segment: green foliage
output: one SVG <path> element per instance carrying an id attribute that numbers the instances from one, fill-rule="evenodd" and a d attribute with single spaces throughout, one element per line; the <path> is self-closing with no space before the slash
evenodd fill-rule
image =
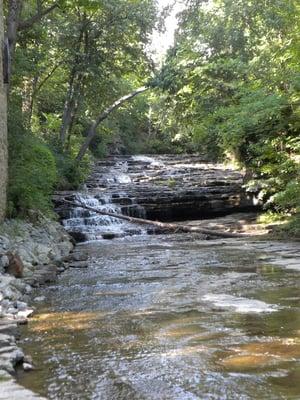
<path id="1" fill-rule="evenodd" d="M 157 114 L 161 122 L 161 129 L 167 130 L 187 148 L 192 145 L 199 151 L 204 151 L 213 159 L 234 159 L 254 177 L 255 187 L 260 191 L 259 195 L 267 207 L 278 212 L 298 213 L 300 204 L 299 186 L 300 124 L 300 77 L 299 70 L 300 50 L 298 37 L 300 25 L 300 9 L 298 1 L 270 0 L 250 0 L 246 2 L 241 0 L 213 0 L 209 2 L 198 0 L 190 0 L 180 16 L 175 46 L 169 51 L 165 64 L 152 83 L 160 88 L 162 94 L 160 99 Z"/>
<path id="2" fill-rule="evenodd" d="M 276 193 L 274 201 L 280 207 L 284 209 L 287 209 L 296 214 L 296 213 L 300 213 L 300 182 L 299 177 L 298 175 L 298 179 L 293 179 L 288 182 L 283 190 L 277 193 Z"/>
<path id="3" fill-rule="evenodd" d="M 86 157 L 80 165 L 68 154 L 57 153 L 54 153 L 58 174 L 58 181 L 56 186 L 58 190 L 76 190 L 86 179 L 90 171 L 90 160 Z"/>
<path id="4" fill-rule="evenodd" d="M 38 209 L 44 212 L 50 212 L 51 208 L 50 196 L 54 189 L 76 189 L 85 179 L 89 171 L 91 156 L 87 155 L 80 165 L 74 161 L 79 149 L 85 139 L 87 128 L 94 119 L 108 106 L 121 96 L 148 81 L 152 65 L 145 50 L 150 38 L 150 34 L 156 22 L 156 0 L 131 1 L 107 0 L 59 0 L 51 12 L 24 30 L 18 30 L 16 49 L 13 61 L 13 71 L 9 94 L 10 100 L 9 110 L 10 182 L 9 195 L 11 215 L 28 214 L 29 209 Z M 148 106 L 146 99 L 136 101 L 137 108 L 132 105 L 113 114 L 105 124 L 99 128 L 98 136 L 91 146 L 91 154 L 97 157 L 103 157 L 109 153 L 118 151 L 121 146 L 127 152 L 135 152 L 139 147 L 137 137 L 146 130 Z M 54 2 L 33 0 L 27 1 L 21 0 L 17 3 L 22 5 L 21 20 L 30 20 L 38 11 L 48 9 Z M 9 1 L 5 7 L 6 16 L 10 5 Z M 65 126 L 65 134 L 61 134 Z"/>
<path id="5" fill-rule="evenodd" d="M 286 218 L 286 214 L 275 212 L 269 210 L 269 211 L 266 212 L 260 215 L 257 220 L 258 223 L 263 224 L 269 225 L 274 223 L 286 221 L 287 217 Z"/>
<path id="6" fill-rule="evenodd" d="M 300 238 L 300 214 L 298 213 L 290 217 L 287 223 L 282 227 L 280 232 L 281 236 L 286 235 L 293 238 Z"/>
<path id="7" fill-rule="evenodd" d="M 57 173 L 55 159 L 49 148 L 38 139 L 29 134 L 25 133 L 20 137 L 14 138 L 10 137 L 10 141 L 9 148 L 10 152 L 9 185 L 8 197 L 9 203 L 9 214 L 13 216 L 17 215 L 26 216 L 29 210 L 40 210 L 47 214 L 51 213 L 51 204 L 50 197 L 55 187 L 57 180 Z"/>

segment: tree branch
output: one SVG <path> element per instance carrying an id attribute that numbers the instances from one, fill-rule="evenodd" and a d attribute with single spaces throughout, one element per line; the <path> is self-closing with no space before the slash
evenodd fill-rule
<path id="1" fill-rule="evenodd" d="M 121 214 L 104 211 L 99 210 L 93 207 L 87 206 L 81 203 L 70 201 L 64 198 L 63 201 L 67 204 L 76 207 L 82 208 L 93 212 L 97 214 L 110 216 L 119 219 L 125 220 L 132 223 L 136 223 L 144 225 L 151 225 L 159 228 L 163 230 L 169 231 L 175 233 L 200 233 L 206 235 L 215 237 L 230 238 L 239 238 L 246 237 L 245 234 L 226 232 L 219 231 L 205 228 L 193 227 L 185 225 L 181 225 L 172 223 L 161 223 L 163 222 L 131 217 Z"/>
<path id="2" fill-rule="evenodd" d="M 59 7 L 60 6 L 56 3 L 44 10 L 40 11 L 30 18 L 24 21 L 20 21 L 18 27 L 18 29 L 19 31 L 24 30 L 31 28 L 34 24 L 40 20 L 45 16 L 52 12 L 54 9 Z"/>

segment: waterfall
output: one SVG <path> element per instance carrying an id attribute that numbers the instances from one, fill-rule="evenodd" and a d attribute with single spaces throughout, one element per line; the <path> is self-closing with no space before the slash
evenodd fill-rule
<path id="1" fill-rule="evenodd" d="M 79 242 L 147 233 L 160 233 L 148 227 L 137 225 L 110 216 L 100 215 L 92 211 L 77 207 L 73 207 L 65 203 L 62 198 L 94 208 L 100 211 L 121 214 L 133 217 L 165 221 L 180 221 L 213 217 L 253 209 L 253 196 L 242 189 L 243 175 L 239 172 L 231 169 L 221 164 L 213 164 L 205 160 L 203 156 L 191 155 L 173 155 L 151 156 L 140 155 L 136 156 L 118 156 L 109 158 L 104 161 L 96 161 L 91 174 L 85 183 L 80 192 L 67 192 L 59 193 L 57 201 L 58 205 L 57 210 L 67 231 Z"/>

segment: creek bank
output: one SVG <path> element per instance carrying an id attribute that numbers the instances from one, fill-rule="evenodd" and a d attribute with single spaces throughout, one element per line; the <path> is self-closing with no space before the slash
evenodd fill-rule
<path id="1" fill-rule="evenodd" d="M 26 356 L 16 343 L 19 337 L 19 326 L 27 323 L 29 317 L 34 313 L 34 307 L 30 306 L 34 295 L 33 289 L 46 283 L 55 281 L 57 274 L 64 271 L 68 266 L 68 257 L 74 246 L 70 237 L 60 224 L 44 217 L 40 216 L 35 224 L 19 220 L 9 220 L 0 225 L 0 399 L 42 399 L 17 384 L 14 378 L 16 367 L 21 367 L 26 371 L 31 371 L 34 367 L 30 356 Z M 36 302 L 42 301 L 42 298 L 35 298 Z"/>

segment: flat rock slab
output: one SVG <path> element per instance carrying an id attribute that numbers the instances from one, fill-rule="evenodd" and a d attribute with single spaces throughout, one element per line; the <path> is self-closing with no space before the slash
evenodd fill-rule
<path id="1" fill-rule="evenodd" d="M 46 400 L 46 398 L 40 396 L 35 394 L 29 390 L 28 390 L 24 388 L 18 384 L 13 380 L 2 380 L 4 381 L 0 381 L 0 400 Z"/>

